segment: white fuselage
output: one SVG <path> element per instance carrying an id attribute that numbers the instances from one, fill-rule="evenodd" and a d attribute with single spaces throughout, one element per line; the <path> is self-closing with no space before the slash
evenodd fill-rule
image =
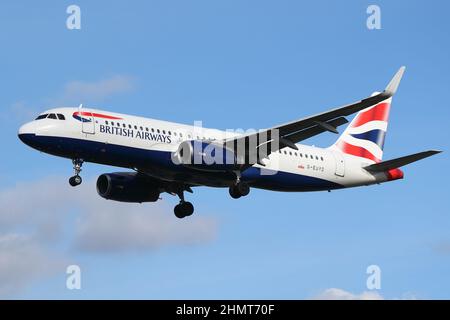
<path id="1" fill-rule="evenodd" d="M 45 112 L 45 114 L 63 115 L 65 120 L 47 118 L 30 122 L 20 128 L 19 135 L 23 141 L 32 147 L 47 153 L 68 158 L 80 157 L 86 161 L 139 170 L 153 177 L 166 181 L 180 181 L 192 185 L 204 185 L 218 187 L 228 187 L 235 177 L 227 173 L 202 172 L 174 164 L 171 160 L 171 155 L 178 149 L 181 141 L 192 140 L 216 141 L 240 135 L 215 129 L 199 128 L 188 125 L 86 108 L 57 108 Z M 242 173 L 242 179 L 246 180 L 251 187 L 283 191 L 318 191 L 373 184 L 387 181 L 386 175 L 382 173 L 372 174 L 362 168 L 372 163 L 368 160 L 345 154 L 334 148 L 320 148 L 297 144 L 298 151 L 287 147 L 269 155 L 264 161 L 265 166 L 256 164 Z"/>

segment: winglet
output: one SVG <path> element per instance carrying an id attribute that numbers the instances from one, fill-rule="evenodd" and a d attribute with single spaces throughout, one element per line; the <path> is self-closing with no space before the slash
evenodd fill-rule
<path id="1" fill-rule="evenodd" d="M 405 66 L 402 66 L 397 72 L 387 86 L 384 91 L 386 93 L 390 96 L 393 96 L 396 92 L 397 90 L 403 75 L 406 68 Z"/>

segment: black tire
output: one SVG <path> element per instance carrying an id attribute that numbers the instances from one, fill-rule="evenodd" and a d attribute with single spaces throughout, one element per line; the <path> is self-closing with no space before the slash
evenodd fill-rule
<path id="1" fill-rule="evenodd" d="M 236 190 L 237 189 L 239 194 L 243 197 L 248 195 L 250 191 L 250 188 L 247 183 L 241 182 L 236 186 Z"/>
<path id="2" fill-rule="evenodd" d="M 229 186 L 229 192 L 230 196 L 234 199 L 237 199 L 241 197 L 241 196 L 236 187 L 235 186 L 231 186 L 230 188 Z"/>
<path id="3" fill-rule="evenodd" d="M 76 176 L 72 176 L 69 180 L 69 184 L 73 187 L 80 185 L 82 183 L 82 179 L 81 176 L 77 175 Z"/>
<path id="4" fill-rule="evenodd" d="M 174 213 L 177 218 L 181 219 L 185 217 L 185 216 L 182 209 L 182 205 L 180 204 L 179 204 L 174 207 Z"/>
<path id="5" fill-rule="evenodd" d="M 190 216 L 193 214 L 194 210 L 194 206 L 189 202 L 185 202 L 182 204 L 183 212 L 185 217 Z"/>

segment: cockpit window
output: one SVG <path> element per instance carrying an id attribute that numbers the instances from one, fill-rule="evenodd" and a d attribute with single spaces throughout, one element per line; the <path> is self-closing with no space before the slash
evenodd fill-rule
<path id="1" fill-rule="evenodd" d="M 61 120 L 65 120 L 65 116 L 62 114 L 57 114 L 58 119 Z"/>
<path id="2" fill-rule="evenodd" d="M 48 114 L 41 114 L 43 115 L 39 115 L 35 120 L 39 120 L 47 118 Z"/>
<path id="3" fill-rule="evenodd" d="M 57 119 L 56 115 L 52 113 L 53 114 L 49 114 L 48 117 L 50 119 Z"/>

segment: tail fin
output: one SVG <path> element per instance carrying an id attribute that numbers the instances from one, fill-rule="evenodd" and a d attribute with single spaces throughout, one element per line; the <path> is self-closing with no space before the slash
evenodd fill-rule
<path id="1" fill-rule="evenodd" d="M 358 113 L 332 147 L 339 150 L 344 153 L 359 157 L 377 163 L 382 160 L 385 137 L 387 131 L 389 114 L 392 98 L 391 97 L 381 102 L 363 110 Z M 405 67 L 401 67 L 386 88 L 384 92 L 389 92 L 391 96 L 396 92 L 405 69 Z"/>

